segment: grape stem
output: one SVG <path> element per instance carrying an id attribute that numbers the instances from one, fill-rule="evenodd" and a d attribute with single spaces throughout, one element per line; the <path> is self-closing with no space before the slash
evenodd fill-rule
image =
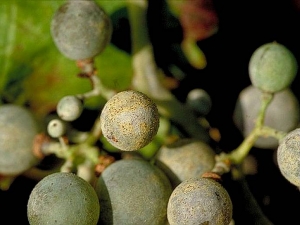
<path id="1" fill-rule="evenodd" d="M 97 131 L 97 136 L 92 131 L 89 137 L 81 143 L 71 145 L 65 144 L 67 143 L 62 144 L 64 141 L 61 137 L 60 142 L 54 141 L 49 141 L 41 146 L 41 151 L 44 156 L 54 154 L 59 158 L 65 159 L 65 162 L 61 165 L 60 170 L 62 172 L 72 172 L 76 167 L 79 174 L 77 175 L 83 175 L 82 179 L 83 178 L 90 178 L 86 181 L 90 182 L 92 181 L 91 177 L 95 176 L 95 173 L 89 168 L 94 167 L 99 163 L 99 156 L 100 152 L 98 148 L 94 145 L 100 132 Z M 96 123 L 96 124 L 98 128 L 98 123 Z"/>
<path id="2" fill-rule="evenodd" d="M 216 159 L 217 162 L 214 171 L 220 174 L 230 171 L 230 169 L 218 169 L 218 165 L 222 162 L 226 162 L 230 161 L 230 163 L 225 164 L 229 167 L 234 164 L 236 165 L 241 164 L 249 153 L 251 149 L 254 145 L 258 137 L 272 137 L 276 138 L 279 142 L 286 136 L 287 132 L 282 132 L 270 127 L 264 125 L 264 122 L 266 111 L 274 96 L 274 93 L 261 92 L 261 97 L 262 99 L 261 103 L 261 107 L 256 119 L 254 128 L 237 148 L 227 154 L 222 152 Z"/>
<path id="3" fill-rule="evenodd" d="M 92 89 L 91 91 L 81 94 L 77 94 L 76 96 L 80 99 L 84 100 L 92 97 L 101 95 L 105 98 L 108 99 L 112 97 L 116 92 L 112 90 L 105 87 L 102 83 L 100 78 L 98 77 L 96 68 L 93 59 L 90 59 L 86 60 L 78 60 L 76 63 L 80 70 L 79 76 L 85 78 L 89 78 L 91 83 Z"/>
<path id="4" fill-rule="evenodd" d="M 132 63 L 134 73 L 134 77 L 132 80 L 132 84 L 133 88 L 146 94 L 155 102 L 161 115 L 165 116 L 181 126 L 191 137 L 197 138 L 206 142 L 211 141 L 207 131 L 198 123 L 197 118 L 189 108 L 180 103 L 172 93 L 162 85 L 161 74 L 155 62 L 154 58 L 153 47 L 149 39 L 146 17 L 148 6 L 148 0 L 142 0 L 137 1 L 131 0 L 127 0 L 127 4 L 129 15 L 129 20 L 131 28 L 131 39 L 133 56 Z"/>

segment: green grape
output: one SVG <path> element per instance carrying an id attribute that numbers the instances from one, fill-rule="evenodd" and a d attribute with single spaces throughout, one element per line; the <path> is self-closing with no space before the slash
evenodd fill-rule
<path id="1" fill-rule="evenodd" d="M 190 178 L 194 178 L 199 177 L 206 172 L 211 171 L 215 164 L 215 153 L 213 149 L 207 144 L 201 141 L 192 139 L 181 139 L 171 144 L 162 146 L 158 151 L 155 158 L 156 160 L 156 165 L 163 170 L 170 180 L 174 188 L 183 181 Z"/>
<path id="2" fill-rule="evenodd" d="M 186 103 L 193 111 L 195 111 L 198 116 L 206 116 L 210 111 L 212 106 L 212 102 L 211 98 L 207 92 L 205 90 L 197 88 L 198 89 L 193 89 L 189 92 L 187 96 Z"/>
<path id="3" fill-rule="evenodd" d="M 47 129 L 48 133 L 51 137 L 56 138 L 61 137 L 66 131 L 66 126 L 64 122 L 59 119 L 52 119 L 48 124 Z"/>
<path id="4" fill-rule="evenodd" d="M 283 90 L 275 93 L 272 101 L 267 108 L 264 121 L 264 125 L 268 126 L 283 132 L 288 132 L 294 129 L 298 124 L 300 120 L 300 108 L 298 100 L 289 87 Z M 259 112 L 261 103 L 261 90 L 251 85 L 241 91 L 235 106 L 233 117 L 233 120 L 238 129 L 240 130 L 244 137 L 248 136 L 250 132 L 251 132 L 255 125 L 255 120 Z M 278 147 L 278 140 L 272 137 L 259 137 L 253 146 L 260 148 L 267 149 L 274 149 Z"/>
<path id="5" fill-rule="evenodd" d="M 300 128 L 296 128 L 288 133 L 285 137 L 281 140 L 277 150 L 277 160 L 278 166 L 281 172 L 281 173 L 289 182 L 298 187 L 300 187 L 300 175 L 299 177 L 300 171 Z"/>
<path id="6" fill-rule="evenodd" d="M 118 93 L 108 100 L 103 109 L 100 116 L 101 122 L 101 128 L 104 136 L 108 141 L 109 143 L 123 151 L 133 151 L 138 150 L 150 143 L 158 131 L 159 125 L 159 116 L 157 107 L 153 101 L 146 95 L 140 92 L 132 90 L 124 91 Z"/>
<path id="7" fill-rule="evenodd" d="M 0 106 L 0 174 L 7 175 L 16 175 L 20 174 L 26 170 L 37 164 L 39 160 L 33 153 L 33 143 L 35 136 L 38 132 L 38 127 L 37 122 L 32 114 L 29 110 L 24 107 L 12 104 L 5 104 Z"/>
<path id="8" fill-rule="evenodd" d="M 232 214 L 233 208 L 231 199 L 228 193 L 224 187 L 218 182 L 212 179 L 208 178 L 191 178 L 184 181 L 175 188 L 170 196 L 167 208 L 167 217 L 170 225 L 194 224 L 225 225 L 229 225 L 232 219 Z"/>
<path id="9" fill-rule="evenodd" d="M 73 121 L 80 117 L 81 114 L 83 110 L 83 101 L 81 100 L 77 97 L 73 95 L 70 95 L 66 96 L 61 99 L 60 100 L 57 105 L 57 113 L 60 118 L 65 121 Z"/>
<path id="10" fill-rule="evenodd" d="M 30 225 L 40 225 L 47 224 L 64 225 L 68 224 L 93 225 L 97 224 L 100 212 L 100 204 L 96 192 L 90 184 L 80 177 L 72 173 L 61 172 L 57 172 L 47 176 L 38 182 L 30 194 L 27 205 L 27 215 Z"/>
<path id="11" fill-rule="evenodd" d="M 266 92 L 270 92 L 272 93 L 280 91 L 290 86 L 294 79 L 297 73 L 298 67 L 297 61 L 295 57 L 292 52 L 283 45 L 276 42 L 272 42 L 263 45 L 256 49 L 252 55 L 250 59 L 249 66 L 249 73 L 252 84 L 256 87 Z"/>
<path id="12" fill-rule="evenodd" d="M 106 12 L 93 0 L 86 0 L 82 1 L 68 1 L 59 8 L 54 15 L 51 22 L 51 34 L 55 44 L 61 53 L 70 59 L 77 60 L 89 59 L 94 57 L 102 52 L 108 44 L 111 38 L 112 30 L 112 24 L 110 19 Z"/>
<path id="13" fill-rule="evenodd" d="M 167 219 L 166 215 L 167 203 L 172 190 L 170 182 L 164 173 L 158 168 L 143 159 L 129 158 L 131 159 L 122 159 L 113 163 L 106 168 L 101 175 L 98 180 L 95 188 L 100 201 L 101 209 L 99 223 L 103 225 L 108 224 L 118 224 L 127 225 L 132 224 L 155 225 L 164 225 Z"/>

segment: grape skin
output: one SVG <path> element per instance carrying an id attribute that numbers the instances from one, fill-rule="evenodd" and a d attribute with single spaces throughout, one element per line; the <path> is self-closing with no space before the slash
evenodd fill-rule
<path id="1" fill-rule="evenodd" d="M 26 170 L 37 164 L 39 160 L 33 153 L 33 143 L 35 136 L 38 132 L 38 127 L 37 122 L 34 117 L 32 113 L 27 109 L 21 106 L 16 105 L 12 104 L 5 104 L 0 106 L 0 174 L 7 175 L 16 175 L 20 174 Z"/>
<path id="2" fill-rule="evenodd" d="M 172 190 L 171 185 L 165 174 L 155 166 L 142 159 L 130 158 L 132 159 L 123 159 L 115 162 L 105 169 L 98 180 L 96 186 L 96 191 L 100 201 L 101 209 L 99 223 L 103 225 L 109 224 L 116 224 L 129 225 L 133 224 L 154 225 L 165 225 L 166 219 L 167 219 L 166 214 L 167 203 Z"/>
<path id="3" fill-rule="evenodd" d="M 258 88 L 266 92 L 274 93 L 282 90 L 290 86 L 296 76 L 298 70 L 298 66 L 297 61 L 295 57 L 292 52 L 283 45 L 276 42 L 273 42 L 262 45 L 256 49 L 252 55 L 249 62 L 249 71 L 250 79 L 253 85 Z"/>
<path id="4" fill-rule="evenodd" d="M 112 23 L 109 17 L 106 13 L 97 3 L 92 0 L 87 0 L 85 1 L 68 1 L 59 8 L 54 15 L 51 22 L 51 34 L 55 44 L 61 53 L 67 57 L 74 60 L 80 60 L 89 59 L 94 57 L 102 52 L 110 41 L 112 33 Z"/>
<path id="5" fill-rule="evenodd" d="M 133 151 L 138 150 L 150 143 L 158 131 L 159 125 L 159 116 L 157 107 L 149 97 L 140 92 L 132 90 L 119 92 L 107 101 L 100 115 L 102 133 L 109 143 L 123 151 Z"/>
<path id="6" fill-rule="evenodd" d="M 72 173 L 58 172 L 47 176 L 38 182 L 30 194 L 27 206 L 27 214 L 30 225 L 52 224 L 59 225 L 73 224 L 88 225 L 96 225 L 99 218 L 100 210 L 100 205 L 95 191 L 91 185 L 80 177 Z"/>
<path id="7" fill-rule="evenodd" d="M 47 129 L 48 133 L 51 137 L 56 138 L 60 137 L 65 133 L 66 129 L 66 127 L 62 120 L 56 119 L 51 120 L 48 124 Z"/>
<path id="8" fill-rule="evenodd" d="M 215 164 L 215 153 L 213 149 L 208 145 L 202 141 L 186 138 L 184 139 L 180 139 L 171 144 L 162 146 L 158 151 L 155 158 L 156 160 L 156 165 L 160 168 L 166 173 L 169 178 L 171 182 L 173 187 L 175 187 L 185 180 L 191 178 L 199 177 L 206 172 L 211 171 Z"/>
<path id="9" fill-rule="evenodd" d="M 69 96 L 65 96 L 61 99 L 60 100 L 57 105 L 57 113 L 60 118 L 65 121 L 73 121 L 80 117 L 81 114 L 83 110 L 83 102 L 77 97 L 73 95 L 67 95 Z"/>
<path id="10" fill-rule="evenodd" d="M 168 220 L 170 225 L 195 224 L 225 225 L 229 225 L 232 219 L 232 210 L 233 206 L 229 195 L 225 188 L 221 184 L 214 180 L 209 178 L 191 178 L 184 181 L 175 188 L 170 197 L 167 208 L 167 214 Z"/>
<path id="11" fill-rule="evenodd" d="M 298 128 L 290 132 L 281 140 L 277 150 L 277 160 L 278 166 L 282 174 L 289 182 L 298 187 L 300 187 L 300 175 L 299 177 L 300 171 L 300 128 Z"/>

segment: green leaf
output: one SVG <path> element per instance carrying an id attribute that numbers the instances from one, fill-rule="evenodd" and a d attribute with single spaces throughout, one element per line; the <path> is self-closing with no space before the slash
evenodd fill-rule
<path id="1" fill-rule="evenodd" d="M 50 27 L 51 19 L 55 12 L 65 1 L 60 0 L 56 1 L 16 0 L 2 0 L 0 3 L 0 65 L 1 69 L 0 76 L 0 93 L 2 100 L 23 104 L 28 103 L 32 109 L 38 116 L 42 116 L 54 110 L 57 103 L 64 95 L 84 93 L 91 90 L 91 85 L 88 79 L 78 77 L 79 69 L 76 65 L 76 62 L 66 58 L 57 49 L 52 39 L 50 32 Z M 105 51 L 95 59 L 95 63 L 98 74 L 103 84 L 109 88 L 119 91 L 128 88 L 132 77 L 131 58 L 129 54 L 110 43 Z M 126 1 L 107 1 L 97 0 L 96 2 L 106 10 L 109 15 L 120 8 L 125 6 Z M 104 98 L 101 96 L 88 100 L 86 106 L 92 108 L 100 108 L 104 103 Z"/>

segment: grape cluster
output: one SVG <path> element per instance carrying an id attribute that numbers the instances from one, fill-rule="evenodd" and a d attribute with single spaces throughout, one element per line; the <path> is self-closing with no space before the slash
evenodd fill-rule
<path id="1" fill-rule="evenodd" d="M 248 69 L 251 84 L 240 92 L 234 110 L 233 121 L 246 140 L 254 132 L 270 131 L 271 135 L 267 137 L 260 135 L 251 146 L 246 141 L 241 144 L 243 152 L 238 152 L 239 146 L 232 155 L 230 153 L 217 154 L 217 149 L 208 143 L 189 137 L 170 119 L 170 131 L 155 144 L 153 141 L 158 132 L 161 116 L 158 107 L 150 97 L 141 91 L 130 89 L 116 93 L 104 103 L 91 132 L 75 131 L 64 137 L 67 132 L 66 122 L 76 121 L 82 114 L 86 97 L 98 95 L 103 83 L 90 77 L 96 74 L 93 59 L 102 52 L 111 40 L 112 32 L 112 21 L 104 9 L 93 0 L 68 0 L 56 11 L 51 21 L 50 31 L 55 45 L 62 54 L 84 68 L 81 72 L 92 81 L 93 91 L 80 95 L 67 95 L 59 100 L 56 107 L 58 117 L 49 121 L 46 129 L 49 139 L 40 145 L 41 154 L 55 154 L 65 162 L 59 171 L 51 171 L 36 183 L 30 194 L 27 204 L 27 217 L 30 225 L 63 224 L 95 225 L 99 224 L 108 225 L 114 224 L 173 225 L 198 224 L 205 225 L 229 225 L 233 220 L 233 204 L 230 194 L 222 184 L 222 175 L 230 170 L 232 165 L 237 173 L 245 152 L 253 147 L 273 149 L 277 148 L 277 161 L 281 174 L 292 184 L 300 188 L 300 127 L 300 105 L 290 86 L 298 71 L 297 60 L 291 51 L 282 44 L 275 42 L 266 43 L 255 50 L 250 58 Z M 0 181 L 3 176 L 16 176 L 33 167 L 39 165 L 41 161 L 34 153 L 33 149 L 39 129 L 35 117 L 26 107 L 13 104 L 0 105 Z M 196 88 L 188 92 L 184 107 L 189 108 L 196 116 L 196 122 L 202 122 L 212 109 L 212 99 L 204 89 Z M 260 127 L 256 130 L 256 122 L 262 106 L 262 94 L 270 94 L 272 100 L 267 109 Z M 156 148 L 151 159 L 146 159 L 138 152 L 152 142 Z M 101 141 L 102 137 L 120 151 L 112 157 Z M 110 157 L 115 158 L 108 163 L 104 160 Z M 280 140 L 278 133 L 286 135 Z M 62 136 L 66 139 L 53 140 Z"/>

